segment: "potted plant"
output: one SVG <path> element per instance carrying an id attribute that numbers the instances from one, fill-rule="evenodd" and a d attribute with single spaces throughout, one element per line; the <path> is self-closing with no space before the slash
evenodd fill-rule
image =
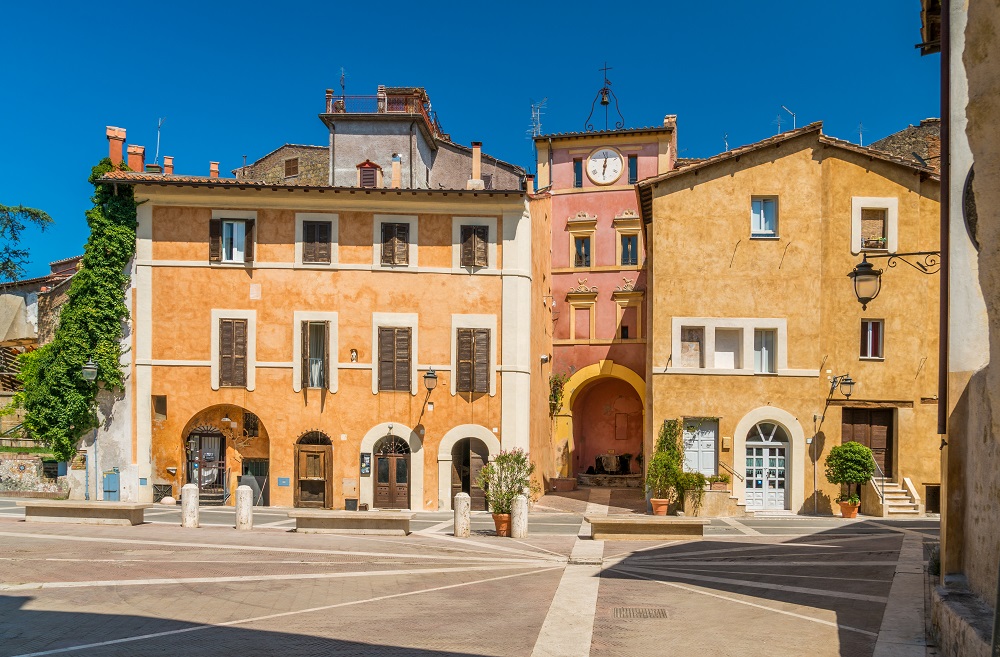
<path id="1" fill-rule="evenodd" d="M 715 491 L 724 491 L 729 490 L 730 479 L 729 475 L 723 473 L 723 474 L 714 475 L 707 478 L 707 480 L 710 486 L 710 490 Z"/>
<path id="2" fill-rule="evenodd" d="M 645 480 L 645 486 L 651 496 L 651 503 L 654 515 L 666 515 L 670 504 L 678 500 L 677 484 L 679 476 L 682 475 L 683 453 L 682 436 L 679 420 L 665 420 L 660 430 L 652 457 L 648 461 Z"/>
<path id="3" fill-rule="evenodd" d="M 531 491 L 533 487 L 530 478 L 536 467 L 523 450 L 518 448 L 507 451 L 501 451 L 492 462 L 485 465 L 479 472 L 477 483 L 483 490 L 490 509 L 493 515 L 497 536 L 510 536 L 510 515 L 515 496 Z"/>
<path id="4" fill-rule="evenodd" d="M 831 483 L 840 484 L 842 488 L 842 493 L 836 500 L 840 505 L 843 518 L 856 518 L 860 504 L 860 498 L 861 486 L 870 481 L 875 471 L 875 464 L 872 452 L 869 448 L 857 442 L 851 441 L 832 448 L 825 461 L 827 479 Z M 856 487 L 854 491 L 851 490 L 852 483 Z"/>

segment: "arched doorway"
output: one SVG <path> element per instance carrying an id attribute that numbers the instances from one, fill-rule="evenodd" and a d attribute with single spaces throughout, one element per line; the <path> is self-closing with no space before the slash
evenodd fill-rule
<path id="1" fill-rule="evenodd" d="M 410 448 L 407 442 L 397 435 L 387 435 L 376 443 L 373 450 L 375 463 L 373 483 L 373 504 L 375 508 L 388 509 L 410 509 Z"/>
<path id="2" fill-rule="evenodd" d="M 643 403 L 634 387 L 622 379 L 610 377 L 595 380 L 578 391 L 574 396 L 572 407 L 573 445 L 572 465 L 574 474 L 603 475 L 626 475 L 641 472 L 636 456 L 642 451 L 643 429 Z"/>
<path id="3" fill-rule="evenodd" d="M 771 421 L 763 421 L 755 424 L 747 434 L 746 441 L 745 464 L 746 506 L 747 510 L 780 510 L 788 508 L 789 497 L 787 493 L 788 486 L 787 468 L 790 439 L 786 430 L 778 423 Z"/>
<path id="4" fill-rule="evenodd" d="M 332 442 L 325 433 L 318 431 L 310 431 L 301 436 L 295 446 L 295 476 L 294 503 L 295 507 L 318 508 L 331 508 L 332 502 Z"/>
<path id="5" fill-rule="evenodd" d="M 459 459 L 464 464 L 465 458 L 461 455 L 468 451 L 469 483 L 469 494 L 472 495 L 471 487 L 477 477 L 472 473 L 473 465 L 473 453 L 485 462 L 493 460 L 502 450 L 500 442 L 495 434 L 488 428 L 475 424 L 464 424 L 453 427 L 445 434 L 438 445 L 437 461 L 438 465 L 438 509 L 443 511 L 452 510 L 454 495 L 465 489 L 455 487 L 455 461 Z M 464 442 L 468 447 L 460 446 Z"/>
<path id="6" fill-rule="evenodd" d="M 465 493 L 471 496 L 471 510 L 487 511 L 486 499 L 484 491 L 478 484 L 479 471 L 489 462 L 489 450 L 485 443 L 475 438 L 465 438 L 458 441 L 452 448 L 451 499 L 459 493 Z"/>
<path id="7" fill-rule="evenodd" d="M 208 425 L 195 427 L 187 436 L 187 482 L 197 485 L 199 490 L 199 503 L 203 505 L 221 505 L 225 503 L 227 489 L 226 484 L 226 438 L 218 428 Z"/>

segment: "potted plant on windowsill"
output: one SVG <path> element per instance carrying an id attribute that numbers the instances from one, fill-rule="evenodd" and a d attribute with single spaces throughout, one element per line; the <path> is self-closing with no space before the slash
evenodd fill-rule
<path id="1" fill-rule="evenodd" d="M 514 500 L 519 494 L 531 494 L 533 487 L 530 478 L 535 469 L 535 464 L 529 461 L 526 453 L 519 448 L 507 451 L 501 451 L 492 462 L 485 465 L 479 472 L 477 483 L 483 490 L 490 509 L 493 515 L 497 536 L 510 536 L 511 519 L 510 515 Z"/>
<path id="2" fill-rule="evenodd" d="M 850 441 L 832 448 L 825 461 L 827 479 L 831 483 L 840 484 L 842 488 L 842 493 L 837 499 L 842 511 L 842 518 L 856 518 L 859 510 L 861 486 L 870 481 L 875 471 L 875 464 L 871 449 L 857 442 Z M 854 491 L 850 490 L 852 485 L 856 487 Z"/>
<path id="3" fill-rule="evenodd" d="M 665 420 L 660 430 L 652 456 L 648 461 L 645 479 L 645 486 L 651 497 L 650 501 L 654 515 L 667 515 L 670 504 L 678 501 L 677 483 L 679 476 L 683 474 L 683 449 L 680 422 L 676 420 Z"/>

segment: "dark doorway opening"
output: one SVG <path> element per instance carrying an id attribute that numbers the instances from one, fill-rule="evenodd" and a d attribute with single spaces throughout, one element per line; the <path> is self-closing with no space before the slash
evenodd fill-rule
<path id="1" fill-rule="evenodd" d="M 485 494 L 483 490 L 477 483 L 479 472 L 488 461 L 489 456 L 487 447 L 482 441 L 472 438 L 459 440 L 452 449 L 452 480 L 451 491 L 452 501 L 458 493 L 463 492 L 470 495 L 471 501 L 471 509 L 483 511 L 487 510 Z"/>
<path id="2" fill-rule="evenodd" d="M 856 441 L 870 448 L 882 474 L 887 478 L 893 478 L 893 445 L 894 435 L 893 419 L 894 413 L 893 409 L 878 409 L 844 408 L 842 423 L 842 442 Z M 876 477 L 881 473 L 876 472 Z"/>
<path id="3" fill-rule="evenodd" d="M 227 474 L 225 457 L 226 443 L 225 437 L 218 431 L 197 431 L 190 433 L 187 439 L 187 482 L 196 484 L 199 489 L 199 501 L 201 505 L 223 505 L 228 495 L 227 486 Z"/>

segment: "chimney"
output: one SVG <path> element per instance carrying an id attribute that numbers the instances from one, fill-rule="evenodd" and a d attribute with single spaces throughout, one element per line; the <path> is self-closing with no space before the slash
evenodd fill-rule
<path id="1" fill-rule="evenodd" d="M 164 156 L 163 160 L 164 160 L 163 164 L 164 174 L 167 175 L 173 175 L 173 156 Z"/>
<path id="2" fill-rule="evenodd" d="M 219 162 L 210 162 L 210 178 L 219 178 Z"/>
<path id="3" fill-rule="evenodd" d="M 482 142 L 472 142 L 472 174 L 470 179 L 467 184 L 467 189 L 472 190 L 481 190 L 485 188 L 481 174 L 481 150 Z"/>
<path id="4" fill-rule="evenodd" d="M 144 157 L 145 149 L 143 146 L 131 145 L 127 145 L 127 152 L 128 159 L 127 163 L 130 170 L 137 172 L 144 172 Z"/>
<path id="5" fill-rule="evenodd" d="M 677 115 L 665 115 L 663 123 L 663 127 L 676 127 L 677 119 Z"/>
<path id="6" fill-rule="evenodd" d="M 331 114 L 332 110 L 333 89 L 326 89 L 326 112 Z"/>
<path id="7" fill-rule="evenodd" d="M 391 188 L 398 189 L 401 187 L 401 158 L 399 154 L 394 153 L 392 157 L 392 169 Z"/>
<path id="8" fill-rule="evenodd" d="M 123 147 L 126 136 L 126 130 L 122 128 L 106 126 L 106 135 L 109 142 L 109 157 L 113 165 L 117 166 L 122 162 L 123 156 Z"/>
<path id="9" fill-rule="evenodd" d="M 525 189 L 528 195 L 533 195 L 535 191 L 534 188 L 534 178 L 536 177 L 532 174 L 527 174 L 525 178 Z"/>

